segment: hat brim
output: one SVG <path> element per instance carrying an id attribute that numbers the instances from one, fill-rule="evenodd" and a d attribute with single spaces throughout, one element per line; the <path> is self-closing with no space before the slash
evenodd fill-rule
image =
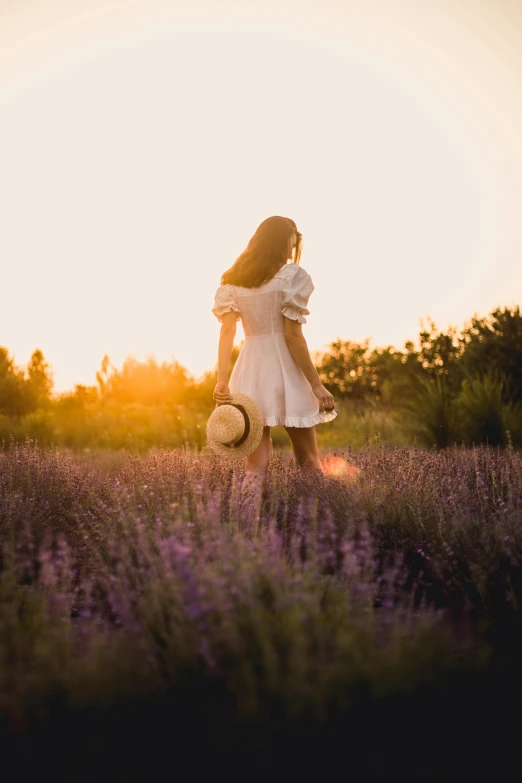
<path id="1" fill-rule="evenodd" d="M 250 429 L 246 439 L 238 446 L 228 446 L 218 442 L 207 436 L 207 443 L 215 453 L 230 459 L 240 459 L 244 458 L 256 450 L 261 441 L 263 433 L 263 417 L 257 405 L 251 398 L 244 394 L 237 392 L 231 395 L 231 403 L 242 405 L 244 407 L 249 419 Z"/>

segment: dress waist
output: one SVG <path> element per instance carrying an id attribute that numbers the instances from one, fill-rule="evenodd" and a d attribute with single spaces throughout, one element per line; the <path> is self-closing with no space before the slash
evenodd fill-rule
<path id="1" fill-rule="evenodd" d="M 249 335 L 245 335 L 245 340 L 255 339 L 262 338 L 278 336 L 284 338 L 285 334 L 284 331 L 280 331 L 275 332 L 271 332 L 260 334 Z"/>

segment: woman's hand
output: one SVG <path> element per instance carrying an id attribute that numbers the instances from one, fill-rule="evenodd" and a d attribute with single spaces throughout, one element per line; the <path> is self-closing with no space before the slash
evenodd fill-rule
<path id="1" fill-rule="evenodd" d="M 312 390 L 315 396 L 318 398 L 319 402 L 320 411 L 329 412 L 333 410 L 335 404 L 333 396 L 322 384 L 318 384 L 312 387 Z"/>
<path id="2" fill-rule="evenodd" d="M 224 404 L 231 401 L 231 395 L 228 383 L 226 382 L 218 382 L 215 387 L 213 394 L 213 397 L 217 404 L 217 405 Z"/>

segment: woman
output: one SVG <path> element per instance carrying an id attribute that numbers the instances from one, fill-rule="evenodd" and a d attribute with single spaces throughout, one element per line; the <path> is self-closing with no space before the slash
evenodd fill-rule
<path id="1" fill-rule="evenodd" d="M 271 426 L 283 425 L 290 437 L 296 461 L 303 470 L 311 469 L 323 472 L 317 445 L 315 425 L 336 418 L 333 397 L 322 384 L 312 362 L 302 330 L 308 314 L 307 304 L 314 287 L 309 274 L 299 265 L 302 237 L 292 219 L 274 215 L 263 221 L 235 263 L 223 274 L 212 311 L 221 323 L 218 356 L 218 379 L 213 396 L 218 405 L 230 402 L 232 392 L 241 392 L 254 399 L 263 416 L 263 435 L 259 447 L 246 458 L 246 472 L 251 481 L 264 482 L 268 468 Z M 243 323 L 245 341 L 228 382 L 228 370 L 238 319 Z"/>

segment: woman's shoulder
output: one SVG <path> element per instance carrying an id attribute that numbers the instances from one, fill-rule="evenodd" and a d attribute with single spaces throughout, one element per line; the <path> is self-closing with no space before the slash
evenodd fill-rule
<path id="1" fill-rule="evenodd" d="M 225 299 L 233 297 L 235 293 L 235 286 L 228 284 L 220 284 L 217 289 L 215 296 L 220 299 Z"/>
<path id="2" fill-rule="evenodd" d="M 289 280 L 298 279 L 307 280 L 305 279 L 310 279 L 310 275 L 303 267 L 298 264 L 291 263 L 287 263 L 277 272 L 275 276 L 280 278 Z"/>

